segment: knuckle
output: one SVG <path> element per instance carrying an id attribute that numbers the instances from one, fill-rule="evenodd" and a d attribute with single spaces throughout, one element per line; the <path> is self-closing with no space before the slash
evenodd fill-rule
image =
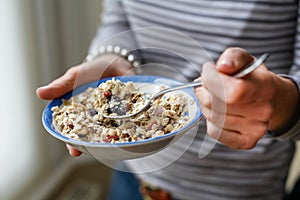
<path id="1" fill-rule="evenodd" d="M 78 67 L 71 67 L 70 70 L 69 68 L 65 74 L 66 79 L 68 80 L 72 80 L 76 78 L 78 74 Z"/>
<path id="2" fill-rule="evenodd" d="M 258 139 L 267 132 L 268 127 L 268 123 L 266 121 L 265 123 L 261 123 L 256 126 L 254 131 L 255 135 L 254 134 L 255 138 L 259 138 Z"/>
<path id="3" fill-rule="evenodd" d="M 203 111 L 203 113 L 207 121 L 212 121 L 212 114 L 207 112 Z"/>
<path id="4" fill-rule="evenodd" d="M 253 149 L 256 145 L 257 141 L 253 140 L 252 138 L 246 137 L 244 139 L 243 137 L 238 148 L 244 150 L 248 150 Z"/>
<path id="5" fill-rule="evenodd" d="M 70 68 L 69 68 L 66 73 L 69 74 L 76 74 L 78 70 L 78 67 L 74 66 Z"/>
<path id="6" fill-rule="evenodd" d="M 265 122 L 269 121 L 269 120 L 271 117 L 273 113 L 273 106 L 271 104 L 267 104 L 260 109 L 259 118 L 260 120 Z"/>
<path id="7" fill-rule="evenodd" d="M 221 134 L 219 130 L 215 128 L 211 124 L 207 122 L 207 134 L 211 137 L 217 140 L 218 139 L 220 134 Z"/>
<path id="8" fill-rule="evenodd" d="M 243 83 L 242 83 L 238 80 L 237 79 L 238 83 L 234 86 L 230 87 L 229 88 L 227 91 L 226 99 L 226 103 L 230 105 L 235 104 L 235 103 L 240 101 L 244 96 L 245 98 L 245 91 Z"/>
<path id="9" fill-rule="evenodd" d="M 211 109 L 212 105 L 211 98 L 210 97 L 206 97 L 205 99 L 205 97 L 197 96 L 199 100 L 200 105 L 205 107 L 209 109 Z"/>
<path id="10" fill-rule="evenodd" d="M 255 126 L 255 128 L 251 129 L 250 130 L 248 134 L 247 132 L 247 135 L 241 137 L 239 143 L 239 149 L 249 150 L 254 148 L 261 137 L 266 133 L 267 129 L 267 128 L 266 124 L 262 124 L 264 123 Z"/>
<path id="11" fill-rule="evenodd" d="M 273 114 L 274 110 L 272 103 L 270 101 L 266 102 L 262 102 L 257 101 L 253 102 L 251 106 L 252 110 L 252 119 L 254 119 L 258 122 L 261 123 L 265 123 L 269 121 Z"/>

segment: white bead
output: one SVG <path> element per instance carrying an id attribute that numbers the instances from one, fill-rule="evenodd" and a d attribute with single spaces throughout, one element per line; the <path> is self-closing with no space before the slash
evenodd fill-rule
<path id="1" fill-rule="evenodd" d="M 128 60 L 128 61 L 132 63 L 132 65 L 134 68 L 138 68 L 140 66 L 140 62 L 135 60 L 135 56 L 132 54 L 128 54 L 128 50 L 126 49 L 121 49 L 121 47 L 119 46 L 115 46 L 111 45 L 105 46 L 102 45 L 96 49 L 92 51 L 87 56 L 85 60 L 88 62 L 93 60 L 98 56 L 107 53 L 113 53 L 121 56 Z"/>
<path id="2" fill-rule="evenodd" d="M 122 49 L 118 46 L 115 46 L 113 51 L 115 52 L 113 53 L 119 54 L 121 50 Z"/>
<path id="3" fill-rule="evenodd" d="M 134 61 L 132 64 L 134 68 L 135 66 L 135 68 L 139 66 L 141 64 L 137 61 Z"/>
<path id="4" fill-rule="evenodd" d="M 127 59 L 129 62 L 133 62 L 135 58 L 134 57 L 134 56 L 130 54 L 131 55 L 128 55 Z"/>
<path id="5" fill-rule="evenodd" d="M 125 56 L 123 57 L 127 56 L 128 52 L 126 49 L 122 49 L 121 52 L 121 56 Z"/>
<path id="6" fill-rule="evenodd" d="M 105 52 L 105 46 L 100 46 L 99 49 L 99 53 L 102 54 Z"/>
<path id="7" fill-rule="evenodd" d="M 89 55 L 88 55 L 85 60 L 88 61 L 88 62 L 93 60 L 93 56 Z"/>
<path id="8" fill-rule="evenodd" d="M 113 50 L 113 46 L 112 45 L 108 45 L 106 48 L 106 52 L 111 53 Z"/>
<path id="9" fill-rule="evenodd" d="M 94 57 L 97 56 L 98 52 L 98 51 L 99 50 L 95 49 L 89 54 Z"/>

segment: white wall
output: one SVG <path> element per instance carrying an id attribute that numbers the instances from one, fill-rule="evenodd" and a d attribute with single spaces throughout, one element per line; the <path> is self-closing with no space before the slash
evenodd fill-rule
<path id="1" fill-rule="evenodd" d="M 64 145 L 47 135 L 41 125 L 41 113 L 43 108 L 47 103 L 36 98 L 35 89 L 39 86 L 47 83 L 59 75 L 68 67 L 78 62 L 85 56 L 89 41 L 97 23 L 100 2 L 96 0 L 83 1 L 79 0 L 53 0 L 49 1 L 35 0 L 0 0 L 0 31 L 1 35 L 0 50 L 0 84 L 1 88 L 0 109 L 0 125 L 1 129 L 0 152 L 0 199 L 16 199 L 23 194 L 28 192 L 53 170 L 59 167 L 61 161 L 67 154 Z M 89 21 L 83 25 L 77 25 L 76 20 L 80 22 Z M 78 28 L 85 28 L 85 33 L 80 32 Z"/>
<path id="2" fill-rule="evenodd" d="M 2 91 L 0 101 L 0 108 L 1 112 L 0 119 L 1 132 L 0 149 L 1 170 L 0 190 L 1 198 L 8 199 L 14 195 L 14 191 L 19 190 L 28 182 L 32 179 L 42 166 L 40 162 L 38 161 L 42 152 L 38 149 L 39 147 L 37 131 L 39 125 L 35 126 L 36 122 L 35 108 L 33 102 L 37 102 L 34 95 L 33 85 L 36 80 L 32 67 L 36 65 L 35 51 L 31 29 L 32 25 L 28 18 L 28 8 L 26 4 L 20 3 L 20 1 L 14 0 L 7 1 L 1 0 L 0 22 L 1 42 L 0 49 L 1 63 L 0 67 L 1 73 L 0 83 Z"/>

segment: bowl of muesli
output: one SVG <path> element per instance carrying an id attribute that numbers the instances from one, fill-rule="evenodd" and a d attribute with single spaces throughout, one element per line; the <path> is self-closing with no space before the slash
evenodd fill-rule
<path id="1" fill-rule="evenodd" d="M 43 112 L 42 121 L 45 128 L 52 136 L 72 146 L 85 153 L 95 157 L 111 160 L 120 160 L 137 158 L 146 156 L 157 152 L 172 144 L 183 134 L 199 123 L 202 117 L 202 113 L 200 109 L 199 103 L 193 92 L 193 88 L 175 91 L 163 95 L 154 101 L 149 109 L 137 115 L 127 119 L 115 119 L 104 117 L 111 115 L 125 115 L 138 111 L 153 94 L 165 88 L 182 84 L 184 83 L 165 77 L 155 76 L 136 75 L 138 76 L 127 76 L 107 78 L 85 84 L 77 88 L 61 97 L 50 102 L 45 108 Z"/>

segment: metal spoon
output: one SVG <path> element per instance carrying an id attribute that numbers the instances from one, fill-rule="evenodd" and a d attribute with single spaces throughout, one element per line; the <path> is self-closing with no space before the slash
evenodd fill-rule
<path id="1" fill-rule="evenodd" d="M 142 112 L 148 109 L 151 105 L 155 99 L 166 93 L 187 88 L 190 87 L 195 87 L 200 86 L 202 85 L 202 81 L 201 79 L 198 81 L 187 83 L 182 85 L 169 88 L 167 88 L 156 93 L 147 101 L 143 108 L 142 108 L 138 111 L 137 112 L 126 115 L 102 115 L 103 117 L 113 119 L 123 119 L 130 118 L 137 115 Z M 241 78 L 247 75 L 253 71 L 261 65 L 269 56 L 269 55 L 267 52 L 260 57 L 249 65 L 243 68 L 238 72 L 233 75 L 233 76 L 237 78 Z"/>

